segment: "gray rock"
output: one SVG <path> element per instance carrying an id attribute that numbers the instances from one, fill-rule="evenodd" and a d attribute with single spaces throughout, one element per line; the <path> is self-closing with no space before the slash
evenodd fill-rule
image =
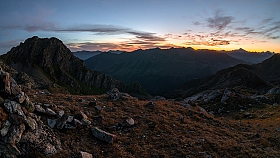
<path id="1" fill-rule="evenodd" d="M 47 124 L 48 122 L 49 127 L 54 128 L 56 124 L 56 121 L 58 120 L 47 119 Z"/>
<path id="2" fill-rule="evenodd" d="M 18 86 L 15 80 L 11 77 L 10 78 L 10 84 L 11 94 L 14 94 L 12 95 L 17 96 L 21 91 L 21 90 L 20 86 Z"/>
<path id="3" fill-rule="evenodd" d="M 12 101 L 5 101 L 4 104 L 4 108 L 11 114 L 15 113 L 21 116 L 24 116 L 24 113 L 21 108 L 20 104 L 16 103 L 18 102 Z"/>
<path id="4" fill-rule="evenodd" d="M 114 138 L 116 138 L 116 135 L 106 132 L 96 127 L 94 127 L 90 130 L 92 130 L 93 137 L 94 136 L 100 140 L 104 141 L 111 144 L 113 143 Z"/>
<path id="5" fill-rule="evenodd" d="M 11 125 L 11 122 L 8 120 L 6 120 L 2 125 L 2 127 L 1 131 L 0 131 L 2 136 L 5 136 L 8 132 L 9 129 Z"/>
<path id="6" fill-rule="evenodd" d="M 116 100 L 120 99 L 121 95 L 121 94 L 117 88 L 114 88 L 107 92 L 107 94 L 108 94 L 110 99 L 112 100 Z"/>
<path id="7" fill-rule="evenodd" d="M 58 112 L 58 116 L 59 118 L 63 116 L 65 112 L 63 111 L 65 110 L 61 110 Z"/>
<path id="8" fill-rule="evenodd" d="M 35 110 L 40 113 L 46 113 L 46 110 L 44 108 L 43 109 L 41 105 L 35 105 Z"/>
<path id="9" fill-rule="evenodd" d="M 86 152 L 80 151 L 79 154 L 78 158 L 92 158 L 92 154 Z"/>
<path id="10" fill-rule="evenodd" d="M 63 128 L 66 123 L 68 119 L 69 115 L 65 114 L 60 118 L 58 119 L 56 123 L 56 127 L 59 129 L 63 129 Z"/>
<path id="11" fill-rule="evenodd" d="M 52 109 L 48 108 L 46 108 L 46 114 L 50 115 L 51 116 L 56 116 L 57 115 Z"/>
<path id="12" fill-rule="evenodd" d="M 134 121 L 131 117 L 127 117 L 129 118 L 122 119 L 120 122 L 120 124 L 124 127 L 128 127 L 133 126 L 135 122 Z"/>
<path id="13" fill-rule="evenodd" d="M 225 89 L 223 96 L 221 99 L 221 103 L 226 103 L 226 102 L 230 97 L 230 96 L 234 95 L 234 92 L 231 91 L 227 89 Z"/>

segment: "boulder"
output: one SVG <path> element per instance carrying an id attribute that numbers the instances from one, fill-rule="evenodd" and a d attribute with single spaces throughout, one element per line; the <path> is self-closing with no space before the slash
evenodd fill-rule
<path id="1" fill-rule="evenodd" d="M 51 129 L 52 128 L 50 128 L 46 126 L 41 123 L 38 123 L 38 125 L 36 129 L 31 131 L 30 130 L 24 133 L 21 138 L 20 143 L 22 146 L 26 146 L 26 148 L 29 148 L 24 150 L 28 150 L 32 150 L 32 149 L 44 154 L 44 155 L 49 156 L 47 155 L 52 155 L 56 153 L 62 149 L 60 140 L 59 140 Z"/>
<path id="2" fill-rule="evenodd" d="M 96 127 L 94 127 L 90 130 L 92 130 L 93 137 L 94 136 L 100 140 L 104 141 L 111 144 L 113 143 L 114 138 L 116 138 L 116 135 L 106 132 Z"/>
<path id="3" fill-rule="evenodd" d="M 24 112 L 22 110 L 20 104 L 16 103 L 18 102 L 6 100 L 4 103 L 4 107 L 6 111 L 7 111 L 11 114 L 15 113 L 21 116 L 24 116 Z"/>

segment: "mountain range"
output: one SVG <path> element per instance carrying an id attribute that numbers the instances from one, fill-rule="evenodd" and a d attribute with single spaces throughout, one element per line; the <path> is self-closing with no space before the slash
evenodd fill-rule
<path id="1" fill-rule="evenodd" d="M 279 69 L 280 65 L 280 54 L 274 54 L 273 56 L 266 60 L 261 63 L 257 64 L 250 65 L 242 64 L 222 70 L 218 72 L 214 75 L 199 79 L 189 81 L 179 86 L 180 88 L 168 93 L 163 95 L 176 98 L 176 97 L 180 97 L 184 98 L 192 95 L 199 92 L 211 89 L 211 90 L 215 89 L 228 88 L 240 87 L 254 89 L 259 93 L 263 94 L 267 92 L 271 88 L 280 85 L 280 73 Z"/>
<path id="2" fill-rule="evenodd" d="M 249 52 L 241 48 L 240 49 L 231 51 L 222 51 L 225 53 L 230 56 L 235 58 L 238 59 L 254 64 L 260 63 L 265 60 L 273 56 L 274 54 L 274 53 L 269 51 L 265 52 Z"/>
<path id="3" fill-rule="evenodd" d="M 33 37 L 28 39 L 24 43 L 20 43 L 20 45 L 12 48 L 9 52 L 1 56 L 0 55 L 0 59 L 5 63 L 13 68 L 19 72 L 24 72 L 28 75 L 33 78 L 35 82 L 37 87 L 46 88 L 55 91 L 61 91 L 61 87 L 66 89 L 72 93 L 81 94 L 98 94 L 103 93 L 112 88 L 117 88 L 124 92 L 128 92 L 136 95 L 145 93 L 141 88 L 140 83 L 134 83 L 129 85 L 122 82 L 114 79 L 108 76 L 97 71 L 90 70 L 83 62 L 83 61 L 73 55 L 73 54 L 59 39 L 55 38 L 39 38 L 36 36 Z"/>
<path id="4" fill-rule="evenodd" d="M 89 58 L 99 54 L 102 53 L 108 53 L 119 54 L 124 52 L 126 51 L 117 51 L 119 50 L 115 51 L 111 50 L 107 52 L 97 51 L 91 51 L 81 50 L 83 51 L 77 51 L 72 53 L 77 57 L 82 60 L 85 60 Z"/>
<path id="5" fill-rule="evenodd" d="M 224 53 L 208 50 L 195 50 L 191 48 L 178 48 L 164 49 L 154 48 L 156 49 L 138 50 L 128 53 L 115 54 L 109 53 L 102 53 L 85 60 L 86 65 L 93 70 L 96 70 L 113 77 L 126 83 L 131 83 L 138 80 L 139 82 L 145 90 L 152 94 L 156 94 L 174 89 L 181 84 L 189 80 L 201 78 L 214 74 L 218 71 L 241 63 L 247 63 L 247 62 L 233 58 Z"/>

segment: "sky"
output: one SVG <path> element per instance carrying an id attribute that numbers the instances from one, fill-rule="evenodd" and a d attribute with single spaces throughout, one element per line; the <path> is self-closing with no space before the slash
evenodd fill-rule
<path id="1" fill-rule="evenodd" d="M 86 50 L 99 50 L 103 51 L 114 50 L 121 50 L 130 51 L 138 49 L 181 47 L 192 47 L 196 49 L 231 50 L 242 48 L 248 51 L 271 51 L 280 54 L 280 0 L 0 0 L 0 54 L 6 53 L 13 47 L 31 37 L 36 36 L 43 38 L 55 37 L 61 40 L 71 51 Z"/>

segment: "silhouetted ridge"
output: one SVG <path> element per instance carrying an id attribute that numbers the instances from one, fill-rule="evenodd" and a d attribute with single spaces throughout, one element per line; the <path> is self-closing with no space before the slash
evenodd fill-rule
<path id="1" fill-rule="evenodd" d="M 189 47 L 187 48 L 177 48 L 163 49 L 157 48 L 145 50 L 138 50 L 128 53 L 116 54 L 106 53 L 102 53 L 85 60 L 85 64 L 91 69 L 99 71 L 122 81 L 129 83 L 136 81 L 139 81 L 143 88 L 152 94 L 158 94 L 158 93 L 171 90 L 183 83 L 189 80 L 200 78 L 215 74 L 219 70 L 245 62 L 231 57 L 226 54 L 215 51 L 207 50 L 195 50 Z"/>
<path id="2" fill-rule="evenodd" d="M 81 60 L 74 56 L 72 52 L 57 38 L 39 38 L 36 36 L 28 39 L 23 43 L 18 46 L 11 49 L 8 53 L 1 56 L 1 59 L 6 63 L 18 71 L 22 71 L 33 77 L 36 82 L 39 86 L 45 86 L 50 87 L 50 85 L 57 84 L 61 86 L 65 87 L 73 93 L 94 94 L 98 93 L 102 93 L 112 88 L 117 88 L 124 92 L 135 94 L 142 94 L 144 93 L 139 84 L 137 83 L 131 85 L 127 85 L 121 82 L 99 72 L 88 69 Z"/>

